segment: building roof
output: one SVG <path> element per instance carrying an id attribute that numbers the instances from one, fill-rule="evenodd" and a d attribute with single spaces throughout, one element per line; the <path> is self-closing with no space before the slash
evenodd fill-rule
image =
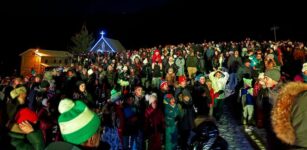
<path id="1" fill-rule="evenodd" d="M 120 42 L 120 41 L 114 39 L 108 38 L 106 38 L 102 36 L 91 49 L 91 51 L 112 52 L 113 52 L 125 51 L 125 48 L 123 46 Z"/>
<path id="2" fill-rule="evenodd" d="M 20 54 L 20 56 L 21 56 L 29 52 L 33 52 L 38 55 L 40 56 L 49 57 L 70 57 L 74 56 L 70 53 L 66 51 L 51 50 L 35 49 L 29 49 Z"/>
<path id="3" fill-rule="evenodd" d="M 113 48 L 114 49 L 117 51 L 124 51 L 125 49 L 121 43 L 120 42 L 120 41 L 114 39 L 108 38 L 104 38 Z"/>

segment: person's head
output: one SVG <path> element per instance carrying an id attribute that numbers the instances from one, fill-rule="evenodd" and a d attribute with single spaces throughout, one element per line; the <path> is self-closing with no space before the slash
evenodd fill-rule
<path id="1" fill-rule="evenodd" d="M 138 64 L 140 60 L 139 61 L 139 57 L 135 57 L 134 62 L 136 64 Z"/>
<path id="2" fill-rule="evenodd" d="M 15 87 L 20 84 L 23 84 L 22 79 L 19 77 L 18 77 L 14 79 L 13 82 L 13 86 Z"/>
<path id="3" fill-rule="evenodd" d="M 244 66 L 249 68 L 250 66 L 250 59 L 249 58 L 245 58 L 244 61 Z"/>
<path id="4" fill-rule="evenodd" d="M 217 71 L 214 76 L 219 79 L 222 78 L 223 75 L 221 71 Z"/>
<path id="5" fill-rule="evenodd" d="M 174 59 L 171 55 L 168 60 L 169 60 L 170 63 L 174 63 Z"/>
<path id="6" fill-rule="evenodd" d="M 163 91 L 168 91 L 169 90 L 168 83 L 166 81 L 162 81 L 160 85 L 160 89 Z"/>
<path id="7" fill-rule="evenodd" d="M 78 81 L 76 84 L 79 91 L 81 92 L 85 92 L 86 90 L 86 86 L 85 82 L 82 81 Z"/>
<path id="8" fill-rule="evenodd" d="M 235 56 L 239 56 L 239 51 L 237 50 L 235 50 L 234 54 Z"/>
<path id="9" fill-rule="evenodd" d="M 15 89 L 10 92 L 10 95 L 12 99 L 16 99 L 16 97 L 19 103 L 20 104 L 24 104 L 26 100 L 27 92 L 26 88 L 22 86 L 22 87 L 15 88 Z"/>
<path id="10" fill-rule="evenodd" d="M 164 101 L 165 103 L 170 105 L 171 106 L 175 106 L 176 102 L 176 101 L 172 94 L 166 94 L 164 97 Z"/>
<path id="11" fill-rule="evenodd" d="M 135 96 L 140 97 L 142 97 L 143 91 L 142 87 L 140 86 L 136 86 L 134 91 L 135 95 Z"/>
<path id="12" fill-rule="evenodd" d="M 261 53 L 257 53 L 256 58 L 258 60 L 262 60 L 262 54 Z"/>
<path id="13" fill-rule="evenodd" d="M 202 85 L 206 83 L 205 77 L 203 76 L 201 77 L 200 77 L 199 81 Z"/>
<path id="14" fill-rule="evenodd" d="M 75 101 L 75 102 L 69 99 L 64 99 L 60 101 L 58 108 L 60 115 L 58 119 L 59 124 L 62 137 L 63 137 L 64 141 L 77 145 L 81 145 L 85 147 L 98 147 L 99 145 L 100 133 L 100 119 L 97 114 L 90 110 L 86 105 L 86 104 L 81 101 Z"/>
<path id="15" fill-rule="evenodd" d="M 168 70 L 169 75 L 170 74 L 174 73 L 174 71 L 172 67 L 171 66 Z"/>
<path id="16" fill-rule="evenodd" d="M 186 77 L 184 76 L 179 76 L 178 82 L 181 87 L 185 87 L 187 83 L 186 82 Z"/>
<path id="17" fill-rule="evenodd" d="M 202 85 L 204 85 L 206 83 L 205 76 L 203 74 L 199 74 L 198 76 L 197 74 L 195 81 L 197 81 Z"/>
<path id="18" fill-rule="evenodd" d="M 159 55 L 160 53 L 158 49 L 157 48 L 154 52 L 155 55 Z"/>
<path id="19" fill-rule="evenodd" d="M 30 77 L 29 76 L 25 76 L 23 80 L 24 83 L 28 83 L 30 81 Z"/>
<path id="20" fill-rule="evenodd" d="M 217 56 L 219 55 L 219 51 L 215 50 L 214 55 Z"/>
<path id="21" fill-rule="evenodd" d="M 302 73 L 307 76 L 307 63 L 304 63 L 302 69 Z"/>
<path id="22" fill-rule="evenodd" d="M 40 84 L 40 88 L 44 90 L 45 91 L 47 91 L 49 89 L 50 85 L 50 84 L 47 80 L 43 80 Z"/>
<path id="23" fill-rule="evenodd" d="M 271 70 L 267 70 L 264 75 L 264 80 L 266 87 L 270 88 L 276 86 L 274 85 L 278 84 L 279 81 L 281 76 L 280 71 L 277 69 L 269 69 Z"/>
<path id="24" fill-rule="evenodd" d="M 155 109 L 157 108 L 157 95 L 154 93 L 150 95 L 149 98 L 149 103 L 152 108 Z"/>
<path id="25" fill-rule="evenodd" d="M 17 124 L 19 124 L 25 121 L 27 121 L 33 124 L 36 124 L 38 120 L 38 118 L 37 114 L 30 109 L 26 107 L 27 108 L 22 108 L 16 113 L 15 118 Z"/>
<path id="26" fill-rule="evenodd" d="M 74 74 L 75 73 L 71 70 L 68 70 L 67 73 L 67 77 L 72 77 Z"/>

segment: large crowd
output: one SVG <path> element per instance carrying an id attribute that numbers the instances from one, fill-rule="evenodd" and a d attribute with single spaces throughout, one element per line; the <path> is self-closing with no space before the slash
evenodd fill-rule
<path id="1" fill-rule="evenodd" d="M 284 41 L 265 41 L 261 42 L 248 39 L 240 42 L 223 42 L 205 41 L 200 44 L 193 43 L 152 47 L 114 53 L 102 52 L 94 52 L 75 54 L 70 67 L 59 66 L 40 74 L 33 71 L 23 76 L 17 76 L 1 77 L 0 96 L 0 143 L 10 149 L 27 149 L 32 150 L 51 149 L 110 149 L 114 150 L 145 149 L 151 150 L 164 149 L 168 150 L 181 149 L 228 149 L 228 143 L 219 134 L 217 123 L 223 114 L 224 101 L 230 101 L 230 107 L 234 108 L 236 116 L 239 116 L 245 131 L 250 132 L 255 128 L 265 128 L 267 135 L 267 149 L 307 148 L 307 62 L 307 49 L 302 42 Z"/>

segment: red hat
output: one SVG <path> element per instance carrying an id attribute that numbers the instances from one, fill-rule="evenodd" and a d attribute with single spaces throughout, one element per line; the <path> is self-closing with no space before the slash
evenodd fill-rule
<path id="1" fill-rule="evenodd" d="M 167 83 L 166 81 L 162 81 L 160 85 L 160 89 L 161 89 L 168 84 Z"/>
<path id="2" fill-rule="evenodd" d="M 15 119 L 18 124 L 24 121 L 28 121 L 35 124 L 37 122 L 38 118 L 37 114 L 28 108 L 23 108 L 19 110 L 16 115 Z"/>
<path id="3" fill-rule="evenodd" d="M 186 81 L 186 77 L 184 76 L 179 76 L 178 83 L 179 81 L 179 85 L 180 84 L 185 81 Z"/>

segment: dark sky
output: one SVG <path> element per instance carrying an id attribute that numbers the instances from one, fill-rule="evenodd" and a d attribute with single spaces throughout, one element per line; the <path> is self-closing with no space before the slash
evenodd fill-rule
<path id="1" fill-rule="evenodd" d="M 11 0 L 6 4 L 1 4 L 1 24 L 2 50 L 9 51 L 9 57 L 1 55 L 1 73 L 4 65 L 10 69 L 19 67 L 19 57 L 16 55 L 29 48 L 36 47 L 46 49 L 66 50 L 68 48 L 71 36 L 80 31 L 82 24 L 86 23 L 89 31 L 93 33 L 96 39 L 100 37 L 99 33 L 102 29 L 106 32 L 106 36 L 120 40 L 126 48 L 133 48 L 153 46 L 160 43 L 162 44 L 195 41 L 203 41 L 203 39 L 214 40 L 241 40 L 248 36 L 255 39 L 273 39 L 273 33 L 269 28 L 275 24 L 281 27 L 277 33 L 277 38 L 282 39 L 307 40 L 307 34 L 306 23 L 307 13 L 302 2 L 296 2 L 292 0 L 291 2 L 255 1 L 238 2 L 214 0 L 210 1 L 206 0 L 197 1 L 193 0 L 186 1 L 178 0 L 71 0 L 51 0 L 21 1 Z M 13 62 L 9 61 L 17 60 Z"/>

